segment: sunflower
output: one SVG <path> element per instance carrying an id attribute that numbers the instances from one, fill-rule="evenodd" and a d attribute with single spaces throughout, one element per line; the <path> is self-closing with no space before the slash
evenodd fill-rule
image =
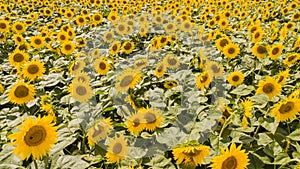
<path id="1" fill-rule="evenodd" d="M 84 26 L 86 24 L 86 20 L 85 17 L 81 16 L 82 15 L 77 15 L 75 19 L 76 19 L 76 24 L 80 26 Z"/>
<path id="2" fill-rule="evenodd" d="M 298 98 L 288 98 L 274 105 L 274 107 L 271 111 L 272 115 L 277 121 L 284 122 L 288 120 L 292 121 L 293 120 L 297 117 L 295 116 L 298 115 L 300 110 L 300 99 Z"/>
<path id="3" fill-rule="evenodd" d="M 206 64 L 206 69 L 211 76 L 214 77 L 221 77 L 223 74 L 224 70 L 223 66 L 214 61 L 208 61 Z"/>
<path id="4" fill-rule="evenodd" d="M 291 70 L 287 69 L 285 71 L 281 71 L 277 76 L 276 81 L 279 85 L 283 86 L 285 82 L 289 75 L 289 71 Z"/>
<path id="5" fill-rule="evenodd" d="M 26 64 L 25 63 L 23 70 L 22 70 L 25 77 L 30 78 L 28 79 L 33 80 L 37 77 L 39 77 L 43 76 L 43 75 L 45 71 L 44 63 L 42 63 L 42 62 L 38 60 L 35 60 L 30 62 Z"/>
<path id="6" fill-rule="evenodd" d="M 106 138 L 108 135 L 112 126 L 111 119 L 109 118 L 105 118 L 107 119 L 101 119 L 96 121 L 92 127 L 88 129 L 87 135 L 88 139 L 88 143 L 90 146 L 94 146 L 95 144 L 96 143 L 102 139 Z"/>
<path id="7" fill-rule="evenodd" d="M 194 25 L 194 24 L 187 20 L 185 22 L 184 20 L 181 24 L 181 28 L 180 29 L 184 32 L 191 33 L 193 29 Z"/>
<path id="8" fill-rule="evenodd" d="M 35 91 L 35 90 L 34 86 L 21 81 L 19 81 L 14 85 L 13 86 L 9 92 L 9 94 L 8 98 L 12 103 L 21 104 L 27 103 L 32 100 L 34 99 Z"/>
<path id="9" fill-rule="evenodd" d="M 201 165 L 205 160 L 205 158 L 209 156 L 209 151 L 210 147 L 209 146 L 201 145 L 197 143 L 189 143 L 184 145 L 173 149 L 172 152 L 172 153 L 177 164 L 182 164 L 186 166 L 195 167 Z"/>
<path id="10" fill-rule="evenodd" d="M 110 139 L 110 142 L 108 146 L 108 151 L 105 156 L 106 157 L 107 157 L 109 162 L 115 163 L 119 163 L 120 161 L 120 160 L 124 159 L 127 154 L 128 154 L 129 150 L 127 143 L 127 141 L 124 137 L 124 135 L 120 135 L 120 137 L 114 139 Z"/>
<path id="11" fill-rule="evenodd" d="M 299 11 L 295 12 L 292 16 L 292 20 L 295 21 L 300 21 L 300 12 Z"/>
<path id="12" fill-rule="evenodd" d="M 132 52 L 134 48 L 135 47 L 133 42 L 129 41 L 125 41 L 122 46 L 122 52 L 128 54 L 132 53 Z"/>
<path id="13" fill-rule="evenodd" d="M 221 38 L 220 37 L 217 41 L 216 39 L 216 46 L 218 50 L 222 51 L 226 45 L 227 45 L 232 43 L 230 39 L 226 36 Z"/>
<path id="14" fill-rule="evenodd" d="M 155 70 L 155 73 L 156 77 L 161 78 L 165 73 L 167 69 L 167 66 L 165 62 L 159 62 L 159 64 L 158 62 Z"/>
<path id="15" fill-rule="evenodd" d="M 66 32 L 62 31 L 63 32 L 59 32 L 57 35 L 57 40 L 61 42 L 62 43 L 63 43 L 69 40 L 68 38 L 68 34 Z"/>
<path id="16" fill-rule="evenodd" d="M 23 64 L 24 63 L 28 61 L 29 57 L 29 55 L 28 54 L 24 52 L 19 50 L 15 50 L 14 52 L 10 54 L 9 59 L 9 63 L 14 66 L 18 66 Z"/>
<path id="17" fill-rule="evenodd" d="M 33 36 L 30 38 L 30 42 L 31 46 L 32 46 L 37 49 L 39 49 L 45 46 L 45 41 L 43 37 L 41 36 L 36 35 L 38 36 Z"/>
<path id="18" fill-rule="evenodd" d="M 127 31 L 127 27 L 128 27 L 126 23 L 122 22 L 121 22 L 115 27 L 115 31 L 120 35 L 125 35 Z"/>
<path id="19" fill-rule="evenodd" d="M 160 127 L 163 121 L 163 120 L 160 114 L 159 115 L 159 110 L 157 110 L 149 108 L 142 108 L 138 110 L 138 113 L 141 113 L 143 118 L 144 124 L 145 129 L 149 131 L 153 131 L 158 127 Z"/>
<path id="20" fill-rule="evenodd" d="M 119 41 L 114 41 L 111 45 L 110 49 L 109 50 L 111 55 L 115 55 L 119 53 L 121 46 L 121 42 Z"/>
<path id="21" fill-rule="evenodd" d="M 178 68 L 180 66 L 180 62 L 178 58 L 177 57 L 177 56 L 169 54 L 165 56 L 163 60 L 163 61 L 167 67 L 167 68 L 174 69 Z"/>
<path id="22" fill-rule="evenodd" d="M 211 162 L 213 163 L 209 166 L 213 169 L 246 169 L 249 162 L 248 153 L 245 153 L 245 150 L 241 150 L 242 145 L 241 145 L 238 147 L 235 146 L 237 145 L 233 142 L 230 147 L 230 149 L 226 148 L 226 150 L 221 150 L 221 155 L 219 156 L 214 157 Z"/>
<path id="23" fill-rule="evenodd" d="M 248 118 L 252 118 L 252 113 L 251 112 L 253 108 L 253 102 L 248 98 L 246 99 L 241 103 L 244 109 L 244 116 L 246 116 Z"/>
<path id="24" fill-rule="evenodd" d="M 0 93 L 1 95 L 4 91 L 5 90 L 3 85 L 0 83 Z"/>
<path id="25" fill-rule="evenodd" d="M 252 35 L 252 42 L 257 43 L 255 42 L 260 42 L 261 41 L 263 37 L 263 32 L 264 34 L 263 30 L 259 29 L 260 30 L 256 30 Z"/>
<path id="26" fill-rule="evenodd" d="M 243 83 L 244 79 L 244 77 L 243 73 L 238 71 L 233 71 L 235 72 L 230 73 L 227 79 L 230 85 L 231 84 L 233 86 L 237 86 Z"/>
<path id="27" fill-rule="evenodd" d="M 112 31 L 108 31 L 104 33 L 103 38 L 104 42 L 109 43 L 113 42 L 114 38 L 114 32 Z"/>
<path id="28" fill-rule="evenodd" d="M 296 62 L 299 60 L 300 56 L 298 53 L 290 53 L 290 55 L 289 53 L 283 62 L 284 64 L 290 67 L 291 66 Z"/>
<path id="29" fill-rule="evenodd" d="M 66 55 L 71 54 L 74 52 L 76 47 L 75 44 L 70 41 L 68 41 L 64 42 L 61 46 L 61 52 Z"/>
<path id="30" fill-rule="evenodd" d="M 98 58 L 94 63 L 94 69 L 101 75 L 106 75 L 111 68 L 110 64 L 109 64 L 105 58 L 101 57 L 102 58 Z"/>
<path id="31" fill-rule="evenodd" d="M 196 83 L 199 89 L 208 88 L 212 80 L 210 74 L 206 71 L 202 72 L 198 77 L 197 75 L 196 82 Z"/>
<path id="32" fill-rule="evenodd" d="M 138 70 L 133 70 L 129 68 L 130 69 L 125 70 L 122 74 L 117 77 L 118 82 L 117 82 L 115 86 L 117 90 L 117 91 L 122 92 L 122 91 L 126 91 L 130 88 L 132 88 L 139 82 L 140 82 L 142 75 Z"/>
<path id="33" fill-rule="evenodd" d="M 281 54 L 284 48 L 284 46 L 282 44 L 278 43 L 277 44 L 273 44 L 270 49 L 269 52 L 269 54 L 270 58 L 274 60 L 278 58 Z"/>
<path id="34" fill-rule="evenodd" d="M 167 33 L 172 33 L 176 31 L 176 25 L 174 23 L 170 22 L 166 24 L 164 28 Z"/>
<path id="35" fill-rule="evenodd" d="M 86 64 L 83 60 L 79 59 L 74 61 L 73 61 L 69 69 L 70 73 L 72 74 L 76 74 L 82 71 L 84 68 Z"/>
<path id="36" fill-rule="evenodd" d="M 12 26 L 13 32 L 14 30 L 17 34 L 21 34 L 26 31 L 26 27 L 24 23 L 19 21 L 15 22 Z"/>
<path id="37" fill-rule="evenodd" d="M 252 48 L 251 50 L 253 55 L 257 57 L 258 58 L 264 58 L 266 56 L 268 52 L 267 53 L 267 49 L 263 44 L 259 43 L 255 43 L 255 44 Z"/>
<path id="38" fill-rule="evenodd" d="M 103 17 L 101 13 L 96 13 L 92 15 L 92 21 L 97 24 L 101 23 L 103 18 Z"/>
<path id="39" fill-rule="evenodd" d="M 53 118 L 49 116 L 45 116 L 41 118 L 39 116 L 35 121 L 35 119 L 31 117 L 23 122 L 21 126 L 18 126 L 19 131 L 12 134 L 8 136 L 9 139 L 16 140 L 10 144 L 15 145 L 16 145 L 16 147 L 13 152 L 19 156 L 20 156 L 22 160 L 27 160 L 32 154 L 32 156 L 34 160 L 38 160 L 42 159 L 42 157 L 47 155 L 50 151 L 51 148 L 57 141 L 58 136 L 57 131 L 57 127 L 54 126 L 54 123 L 51 123 L 52 119 Z"/>
<path id="40" fill-rule="evenodd" d="M 167 80 L 165 81 L 164 82 L 164 88 L 169 89 L 173 88 L 174 87 L 178 86 L 178 82 L 174 80 Z"/>
<path id="41" fill-rule="evenodd" d="M 143 68 L 148 66 L 148 59 L 146 58 L 139 58 L 141 59 L 137 59 L 134 63 L 133 66 L 134 64 L 134 68 L 138 70 L 143 69 Z"/>
<path id="42" fill-rule="evenodd" d="M 265 81 L 261 80 L 258 86 L 258 88 L 256 92 L 258 94 L 265 94 L 270 98 L 268 99 L 272 99 L 275 96 L 281 93 L 281 85 L 277 83 L 275 79 L 274 79 L 269 76 L 267 76 Z"/>
<path id="43" fill-rule="evenodd" d="M 87 73 L 83 72 L 82 72 L 75 74 L 73 81 L 78 82 L 82 82 L 83 83 L 87 82 L 88 84 L 90 81 L 90 77 Z"/>
<path id="44" fill-rule="evenodd" d="M 143 114 L 139 113 L 135 114 L 133 114 L 127 121 L 127 127 L 128 131 L 134 135 L 138 135 L 139 133 L 145 129 L 145 119 L 143 119 Z"/>
<path id="45" fill-rule="evenodd" d="M 8 21 L 1 19 L 0 22 L 0 32 L 4 33 L 9 31 L 10 26 Z"/>
<path id="46" fill-rule="evenodd" d="M 236 57 L 240 52 L 240 49 L 238 45 L 234 43 L 229 43 L 231 44 L 226 45 L 223 50 L 224 55 L 228 58 L 232 59 Z"/>
<path id="47" fill-rule="evenodd" d="M 93 92 L 91 87 L 90 87 L 89 83 L 85 82 L 78 82 L 74 81 L 72 82 L 74 83 L 70 84 L 70 88 L 69 88 L 71 96 L 76 100 L 80 102 L 86 102 L 90 100 L 93 96 Z"/>
<path id="48" fill-rule="evenodd" d="M 15 34 L 14 36 L 13 34 L 13 38 L 15 42 L 15 43 L 19 45 L 19 44 L 23 44 L 24 42 L 24 37 L 20 34 Z"/>
<path id="49" fill-rule="evenodd" d="M 107 17 L 108 20 L 112 22 L 111 23 L 115 24 L 116 23 L 119 21 L 120 17 L 119 17 L 117 12 L 110 12 L 108 16 Z"/>

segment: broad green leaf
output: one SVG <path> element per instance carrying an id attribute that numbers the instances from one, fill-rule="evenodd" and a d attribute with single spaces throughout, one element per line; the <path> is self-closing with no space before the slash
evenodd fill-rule
<path id="1" fill-rule="evenodd" d="M 287 137 L 291 139 L 291 140 L 300 141 L 300 129 L 296 129 L 296 130 L 292 132 L 292 133 L 287 136 Z"/>
<path id="2" fill-rule="evenodd" d="M 252 86 L 248 86 L 244 84 L 241 85 L 231 91 L 230 93 L 235 94 L 240 96 L 244 96 L 248 95 L 253 91 L 256 89 Z"/>

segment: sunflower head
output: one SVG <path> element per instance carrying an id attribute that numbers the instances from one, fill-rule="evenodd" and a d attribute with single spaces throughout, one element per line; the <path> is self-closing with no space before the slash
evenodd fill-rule
<path id="1" fill-rule="evenodd" d="M 35 61 L 32 61 L 26 64 L 25 65 L 23 69 L 23 73 L 25 77 L 30 78 L 28 79 L 33 80 L 38 77 L 42 77 L 45 71 L 44 63 L 42 63 L 42 62 L 38 60 L 33 60 Z"/>
<path id="2" fill-rule="evenodd" d="M 109 162 L 115 163 L 119 163 L 120 161 L 121 160 L 125 158 L 129 151 L 128 144 L 127 146 L 127 141 L 124 137 L 124 135 L 119 135 L 121 136 L 114 139 L 110 139 L 110 142 L 108 146 L 108 153 L 107 151 L 106 156 Z"/>
<path id="3" fill-rule="evenodd" d="M 300 105 L 299 103 L 300 99 L 299 98 L 286 98 L 286 99 L 276 104 L 272 110 L 271 111 L 273 118 L 274 116 L 276 120 L 280 122 L 284 122 L 288 120 L 292 120 L 291 121 L 295 119 L 297 114 L 298 114 L 300 110 Z"/>
<path id="4" fill-rule="evenodd" d="M 229 83 L 233 86 L 237 86 L 243 83 L 244 79 L 244 76 L 242 72 L 236 71 L 231 73 L 230 73 L 227 79 Z"/>
<path id="5" fill-rule="evenodd" d="M 167 68 L 174 69 L 178 68 L 180 66 L 180 62 L 178 58 L 177 57 L 177 56 L 169 54 L 170 55 L 166 55 L 163 61 L 166 64 Z"/>
<path id="6" fill-rule="evenodd" d="M 12 103 L 21 104 L 27 103 L 32 100 L 34 99 L 35 91 L 35 89 L 33 85 L 30 85 L 22 81 L 19 81 L 10 89 L 8 98 Z"/>
<path id="7" fill-rule="evenodd" d="M 96 121 L 93 125 L 93 126 L 88 129 L 87 138 L 88 136 L 88 143 L 90 146 L 94 146 L 97 142 L 105 138 L 109 134 L 110 130 L 112 127 L 111 119 L 109 118 L 105 119 L 101 119 Z"/>
<path id="8" fill-rule="evenodd" d="M 144 126 L 146 130 L 151 131 L 155 130 L 156 128 L 161 126 L 163 121 L 163 120 L 160 114 L 159 115 L 159 111 L 154 109 L 148 108 L 141 108 L 140 110 L 139 108 L 138 114 L 139 112 L 142 116 L 143 117 L 142 122 L 144 122 Z"/>
<path id="9" fill-rule="evenodd" d="M 106 61 L 108 60 L 102 57 L 98 58 L 94 63 L 94 69 L 101 75 L 106 75 L 109 71 L 111 68 L 110 64 Z"/>
<path id="10" fill-rule="evenodd" d="M 265 81 L 260 81 L 259 86 L 258 84 L 258 88 L 256 92 L 258 94 L 265 94 L 270 98 L 268 99 L 272 99 L 275 96 L 281 93 L 281 85 L 276 82 L 276 80 L 268 76 Z"/>
<path id="11" fill-rule="evenodd" d="M 71 83 L 69 89 L 69 90 L 72 97 L 76 100 L 80 102 L 86 102 L 90 100 L 93 96 L 93 91 L 91 87 L 88 82 L 83 82 L 73 81 L 72 85 Z"/>
<path id="12" fill-rule="evenodd" d="M 117 77 L 118 82 L 116 83 L 116 87 L 117 91 L 122 92 L 122 91 L 126 91 L 130 88 L 132 88 L 139 82 L 140 82 L 142 75 L 139 71 L 130 69 L 126 69 L 122 74 Z"/>

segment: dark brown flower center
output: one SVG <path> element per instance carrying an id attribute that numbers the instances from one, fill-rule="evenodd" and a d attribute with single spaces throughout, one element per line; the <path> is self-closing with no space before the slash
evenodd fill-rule
<path id="1" fill-rule="evenodd" d="M 35 73 L 39 72 L 39 67 L 36 65 L 32 65 L 28 66 L 28 70 L 27 68 L 28 73 L 33 74 L 37 74 Z"/>
<path id="2" fill-rule="evenodd" d="M 220 68 L 216 65 L 212 65 L 211 68 L 211 70 L 215 73 L 219 73 L 220 72 Z"/>
<path id="3" fill-rule="evenodd" d="M 235 48 L 231 47 L 228 49 L 228 53 L 230 54 L 234 54 L 235 52 Z"/>
<path id="4" fill-rule="evenodd" d="M 100 133 L 101 135 L 104 130 L 104 127 L 100 125 L 96 125 L 94 128 L 94 133 L 92 135 L 93 139 L 94 138 L 100 135 Z"/>
<path id="5" fill-rule="evenodd" d="M 293 111 L 294 105 L 294 103 L 292 102 L 288 102 L 286 103 L 281 105 L 279 111 L 281 114 L 286 114 L 290 112 L 292 109 Z"/>
<path id="6" fill-rule="evenodd" d="M 20 53 L 16 53 L 13 58 L 14 61 L 17 62 L 22 62 L 24 60 L 24 56 Z"/>
<path id="7" fill-rule="evenodd" d="M 86 88 L 83 86 L 79 86 L 76 88 L 76 92 L 77 94 L 82 96 L 86 94 L 87 92 Z"/>
<path id="8" fill-rule="evenodd" d="M 133 121 L 133 127 L 136 127 L 140 125 L 140 119 L 139 118 L 135 118 Z"/>
<path id="9" fill-rule="evenodd" d="M 130 50 L 132 46 L 131 43 L 130 44 L 129 42 L 125 44 L 124 49 L 126 50 Z"/>
<path id="10" fill-rule="evenodd" d="M 2 29 L 4 29 L 8 26 L 4 23 L 0 23 L 0 28 Z"/>
<path id="11" fill-rule="evenodd" d="M 37 146 L 41 144 L 42 144 L 45 139 L 47 135 L 47 132 L 43 126 L 35 125 L 37 126 L 32 126 L 26 133 L 24 137 L 24 141 L 26 144 L 26 145 L 31 147 L 32 146 Z"/>
<path id="12" fill-rule="evenodd" d="M 122 144 L 120 143 L 116 143 L 113 147 L 112 151 L 114 154 L 118 154 L 122 152 Z"/>
<path id="13" fill-rule="evenodd" d="M 64 50 L 71 50 L 72 48 L 73 47 L 69 44 L 66 44 L 64 48 L 66 49 Z"/>
<path id="14" fill-rule="evenodd" d="M 39 39 L 35 39 L 34 42 L 35 44 L 39 45 L 43 42 Z"/>
<path id="15" fill-rule="evenodd" d="M 152 124 L 156 122 L 156 118 L 155 114 L 151 113 L 152 112 L 147 112 L 144 116 L 145 119 L 147 123 Z"/>
<path id="16" fill-rule="evenodd" d="M 208 79 L 208 75 L 206 74 L 204 75 L 202 75 L 200 79 L 201 84 L 202 83 L 205 83 Z"/>
<path id="17" fill-rule="evenodd" d="M 263 54 L 267 52 L 266 48 L 263 46 L 259 46 L 257 47 L 257 51 L 259 54 Z"/>
<path id="18" fill-rule="evenodd" d="M 104 62 L 100 62 L 99 67 L 101 70 L 105 70 L 106 68 L 106 64 Z"/>
<path id="19" fill-rule="evenodd" d="M 232 77 L 232 80 L 236 82 L 239 81 L 240 77 L 237 75 L 236 75 Z"/>
<path id="20" fill-rule="evenodd" d="M 194 149 L 194 151 L 184 152 L 182 153 L 185 154 L 187 156 L 192 157 L 196 156 L 200 154 L 201 150 Z"/>
<path id="21" fill-rule="evenodd" d="M 16 25 L 15 29 L 16 28 L 18 30 L 22 30 L 23 28 L 23 26 L 21 25 Z"/>
<path id="22" fill-rule="evenodd" d="M 279 50 L 279 48 L 277 47 L 272 50 L 272 54 L 274 55 L 278 54 Z"/>
<path id="23" fill-rule="evenodd" d="M 120 85 L 121 87 L 125 87 L 131 84 L 134 78 L 132 75 L 128 75 L 126 76 L 121 80 Z"/>
<path id="24" fill-rule="evenodd" d="M 220 46 L 223 47 L 224 47 L 229 43 L 227 39 L 222 39 L 220 42 Z"/>
<path id="25" fill-rule="evenodd" d="M 296 55 L 292 55 L 288 57 L 288 61 L 290 62 L 293 61 L 296 57 Z"/>
<path id="26" fill-rule="evenodd" d="M 29 93 L 29 89 L 25 86 L 23 85 L 18 86 L 15 90 L 14 93 L 14 95 L 18 98 L 22 98 L 27 97 Z"/>
<path id="27" fill-rule="evenodd" d="M 238 164 L 237 163 L 237 159 L 233 156 L 229 157 L 222 163 L 222 169 L 236 169 Z"/>
<path id="28" fill-rule="evenodd" d="M 263 88 L 263 92 L 267 94 L 272 93 L 274 90 L 275 86 L 271 83 L 268 83 L 264 85 Z"/>
<path id="29" fill-rule="evenodd" d="M 173 66 L 177 64 L 177 60 L 175 58 L 171 57 L 169 57 L 168 60 L 168 64 Z"/>

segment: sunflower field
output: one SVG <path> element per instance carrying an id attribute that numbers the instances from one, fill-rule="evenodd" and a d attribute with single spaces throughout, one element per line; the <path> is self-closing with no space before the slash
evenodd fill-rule
<path id="1" fill-rule="evenodd" d="M 24 168 L 41 169 L 115 169 L 141 169 L 145 168 L 162 169 L 247 169 L 300 169 L 300 7 L 300 0 L 0 0 L 0 169 L 20 169 Z"/>

